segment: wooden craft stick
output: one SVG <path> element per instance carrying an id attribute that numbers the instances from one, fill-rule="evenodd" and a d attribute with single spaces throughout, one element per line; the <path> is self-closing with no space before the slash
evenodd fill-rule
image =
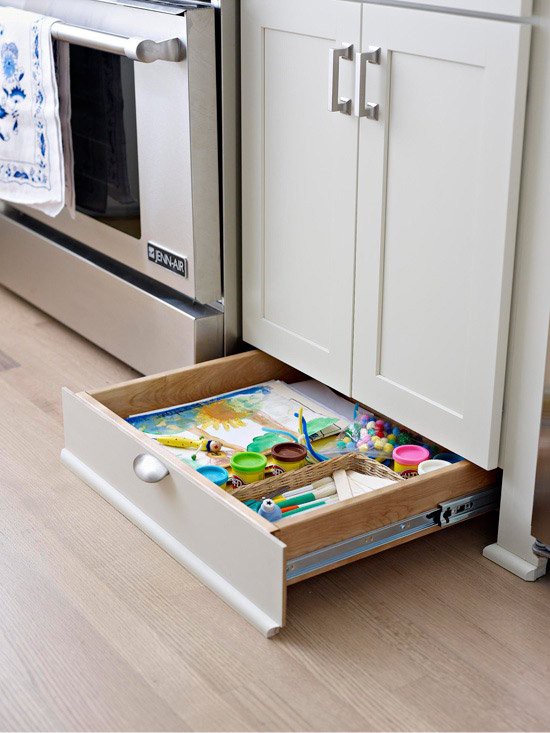
<path id="1" fill-rule="evenodd" d="M 329 476 L 313 481 L 311 485 L 314 489 L 319 488 L 324 485 L 333 483 L 333 480 L 331 476 Z"/>
<path id="2" fill-rule="evenodd" d="M 360 485 L 368 489 L 381 488 L 395 482 L 390 479 L 372 475 L 362 474 L 353 470 L 347 472 L 350 479 Z"/>
<path id="3" fill-rule="evenodd" d="M 346 471 L 342 469 L 339 469 L 334 472 L 333 476 L 334 482 L 336 486 L 336 490 L 340 501 L 353 497 L 353 495 L 349 480 Z"/>

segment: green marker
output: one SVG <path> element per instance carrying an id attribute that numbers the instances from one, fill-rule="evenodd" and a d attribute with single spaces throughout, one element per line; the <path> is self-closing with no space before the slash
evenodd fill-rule
<path id="1" fill-rule="evenodd" d="M 293 506 L 315 501 L 318 497 L 312 492 L 309 492 L 304 494 L 291 498 L 276 502 L 281 509 L 291 506 Z"/>

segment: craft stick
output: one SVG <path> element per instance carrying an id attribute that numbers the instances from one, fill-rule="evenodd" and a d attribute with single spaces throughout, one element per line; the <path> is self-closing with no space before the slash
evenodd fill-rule
<path id="1" fill-rule="evenodd" d="M 347 472 L 349 479 L 354 481 L 361 486 L 363 486 L 368 489 L 382 488 L 395 482 L 391 479 L 376 476 L 363 474 L 353 470 Z"/>
<path id="2" fill-rule="evenodd" d="M 331 476 L 327 476 L 312 482 L 313 489 L 314 488 L 318 488 L 327 484 L 333 483 L 333 479 Z"/>
<path id="3" fill-rule="evenodd" d="M 350 480 L 350 484 L 352 491 L 353 497 L 358 496 L 362 494 L 371 492 L 376 490 L 376 488 L 370 488 L 360 484 L 356 482 L 352 479 Z"/>
<path id="4" fill-rule="evenodd" d="M 353 495 L 348 477 L 346 471 L 342 469 L 334 471 L 333 477 L 336 487 L 339 501 L 354 497 Z"/>

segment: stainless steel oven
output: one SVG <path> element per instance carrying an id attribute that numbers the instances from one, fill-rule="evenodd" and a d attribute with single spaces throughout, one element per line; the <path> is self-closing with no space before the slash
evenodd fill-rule
<path id="1" fill-rule="evenodd" d="M 234 212 L 222 207 L 222 191 L 228 187 L 228 200 L 235 200 L 234 185 L 222 179 L 224 164 L 236 156 L 235 100 L 221 90 L 221 43 L 235 27 L 234 6 L 227 0 L 223 32 L 219 3 L 167 0 L 0 0 L 4 3 L 59 18 L 51 28 L 55 39 L 70 43 L 72 134 L 75 165 L 76 216 L 65 210 L 53 219 L 29 208 L 4 205 L 0 226 L 0 281 L 142 372 L 158 371 L 221 355 L 235 336 L 235 314 L 224 324 L 225 308 L 235 309 L 234 274 L 236 258 L 235 238 L 229 232 L 224 243 L 222 213 L 226 232 L 236 218 Z M 227 272 L 228 297 L 224 297 L 223 279 L 224 265 Z"/>

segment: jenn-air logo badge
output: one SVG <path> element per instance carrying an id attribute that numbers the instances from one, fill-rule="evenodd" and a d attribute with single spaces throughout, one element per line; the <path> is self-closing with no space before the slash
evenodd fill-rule
<path id="1" fill-rule="evenodd" d="M 186 278 L 188 277 L 188 263 L 187 258 L 180 256 L 160 247 L 150 241 L 147 246 L 148 259 L 153 262 Z"/>

